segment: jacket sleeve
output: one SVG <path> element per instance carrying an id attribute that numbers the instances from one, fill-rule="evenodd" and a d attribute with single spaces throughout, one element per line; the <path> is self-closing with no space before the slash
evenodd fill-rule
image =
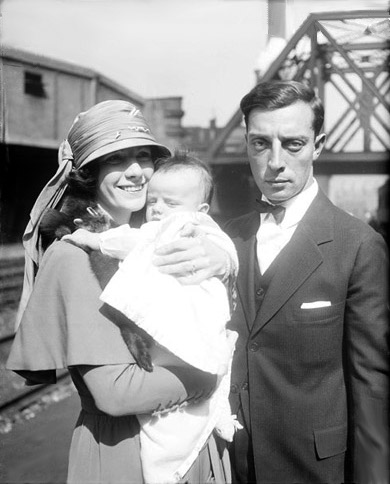
<path id="1" fill-rule="evenodd" d="M 348 371 L 351 397 L 349 409 L 352 414 L 354 482 L 364 484 L 384 484 L 389 482 L 389 394 L 388 305 L 388 264 L 385 244 L 381 236 L 371 232 L 363 239 L 359 249 L 349 283 L 345 320 L 345 331 Z"/>

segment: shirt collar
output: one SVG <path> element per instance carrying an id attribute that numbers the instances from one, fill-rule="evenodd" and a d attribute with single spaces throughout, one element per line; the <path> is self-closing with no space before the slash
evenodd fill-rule
<path id="1" fill-rule="evenodd" d="M 298 224 L 303 217 L 316 196 L 318 192 L 318 184 L 315 178 L 313 178 L 313 183 L 297 195 L 291 199 L 281 204 L 286 208 L 285 216 L 280 224 L 281 228 L 287 228 Z M 263 194 L 262 200 L 269 201 Z M 263 217 L 268 214 L 261 214 Z"/>

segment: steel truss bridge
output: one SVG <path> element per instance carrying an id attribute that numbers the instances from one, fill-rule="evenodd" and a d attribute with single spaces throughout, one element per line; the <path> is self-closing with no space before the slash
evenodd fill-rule
<path id="1" fill-rule="evenodd" d="M 390 45 L 390 22 L 387 11 L 370 10 L 364 11 L 312 13 L 295 33 L 262 77 L 257 81 L 268 81 L 273 79 L 296 80 L 311 84 L 325 104 L 325 131 L 327 135 L 327 142 L 324 150 L 315 166 L 316 173 L 325 175 L 338 174 L 387 174 L 390 143 L 389 98 L 389 77 L 388 65 Z M 246 158 L 242 112 L 238 109 L 218 135 L 208 150 L 207 159 L 213 165 L 221 165 L 243 163 Z"/>

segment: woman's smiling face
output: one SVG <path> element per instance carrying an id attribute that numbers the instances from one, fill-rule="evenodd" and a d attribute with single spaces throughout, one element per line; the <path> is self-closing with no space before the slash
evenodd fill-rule
<path id="1" fill-rule="evenodd" d="M 138 211 L 144 207 L 146 199 L 147 184 L 151 177 L 154 171 L 154 166 L 152 157 L 151 148 L 147 146 L 141 146 L 121 150 L 102 156 L 98 161 L 100 166 L 98 180 L 97 200 L 100 205 L 113 219 L 116 223 L 121 224 L 128 223 L 132 212 Z"/>

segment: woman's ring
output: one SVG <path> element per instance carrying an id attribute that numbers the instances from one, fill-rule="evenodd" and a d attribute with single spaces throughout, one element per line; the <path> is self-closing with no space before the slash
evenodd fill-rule
<path id="1" fill-rule="evenodd" d="M 191 268 L 191 275 L 195 275 L 196 271 L 196 268 L 195 263 L 192 263 Z"/>

